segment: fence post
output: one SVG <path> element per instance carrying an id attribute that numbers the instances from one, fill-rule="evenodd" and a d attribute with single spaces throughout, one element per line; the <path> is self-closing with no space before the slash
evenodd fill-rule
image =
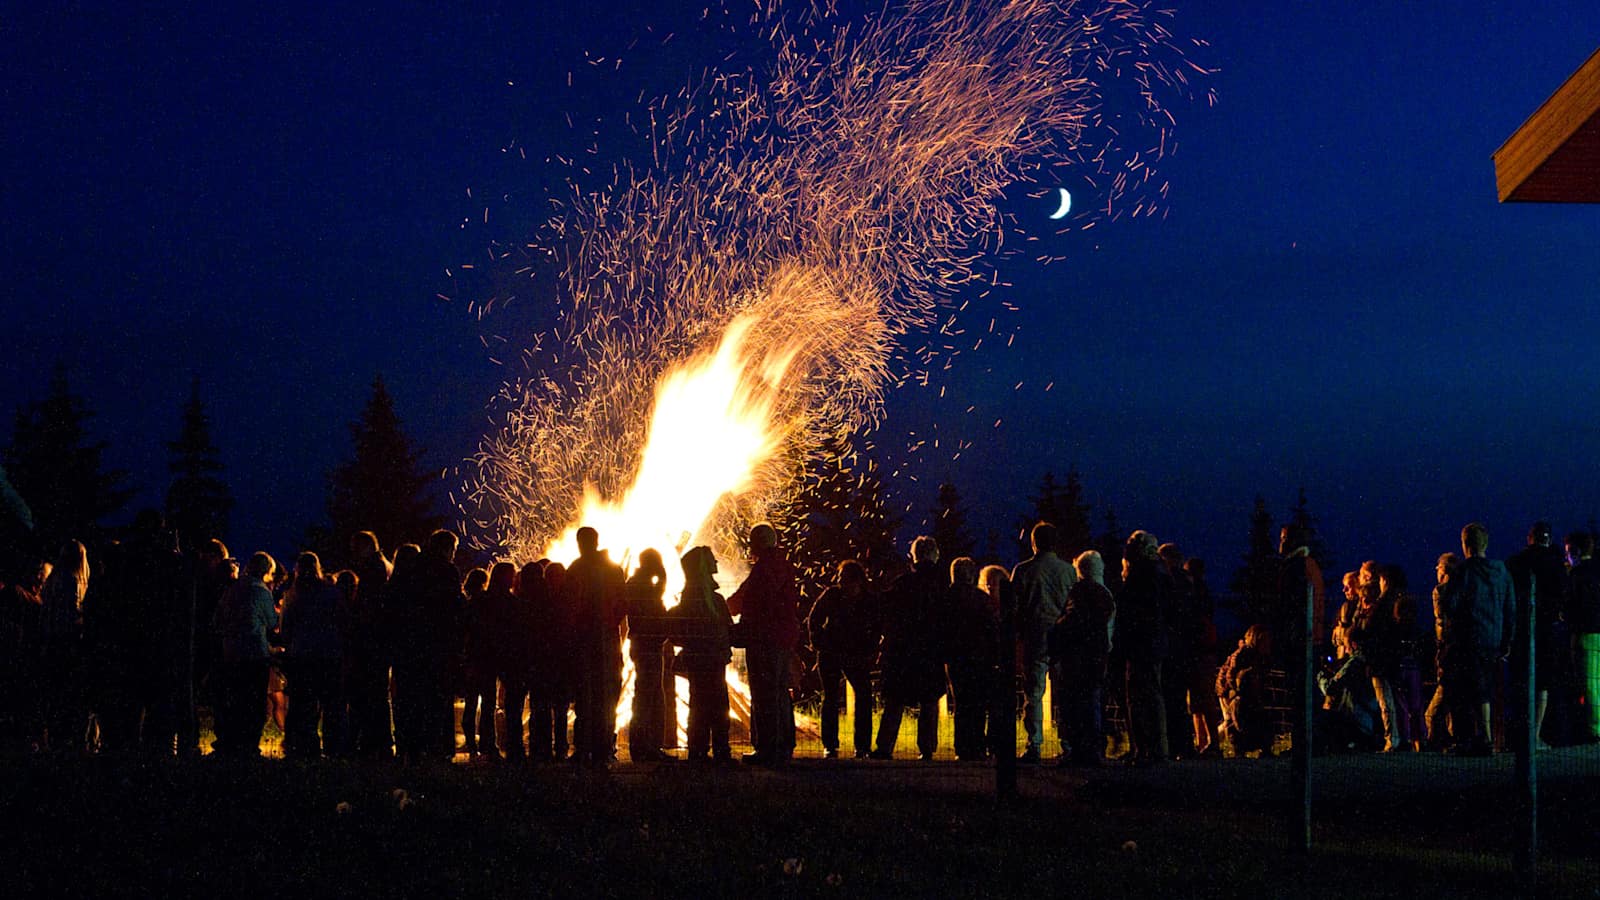
<path id="1" fill-rule="evenodd" d="M 1001 643 L 1000 658 L 995 673 L 1007 701 L 1004 705 L 1004 715 L 1000 716 L 999 736 L 994 740 L 995 766 L 995 784 L 997 801 L 1004 804 L 1014 801 L 1017 795 L 1016 720 L 1016 667 L 1017 637 L 1015 596 L 1007 582 L 1001 589 Z"/>
<path id="2" fill-rule="evenodd" d="M 1290 701 L 1293 705 L 1291 721 L 1291 765 L 1293 792 L 1288 826 L 1292 850 L 1307 854 L 1311 847 L 1311 771 L 1314 689 L 1313 662 L 1316 649 L 1313 644 L 1314 610 L 1314 586 L 1308 578 L 1302 610 L 1297 618 L 1298 643 L 1292 647 L 1297 653 L 1288 663 L 1294 668 L 1290 681 Z"/>
<path id="3" fill-rule="evenodd" d="M 1511 655 L 1515 665 L 1511 681 L 1515 688 L 1511 702 L 1515 705 L 1514 717 L 1522 723 L 1515 746 L 1520 834 L 1514 860 L 1514 869 L 1527 896 L 1534 896 L 1537 882 L 1538 836 L 1537 791 L 1537 758 L 1538 726 L 1536 710 L 1537 698 L 1535 675 L 1536 636 L 1534 630 L 1537 589 L 1536 577 L 1530 573 L 1528 594 L 1525 602 L 1517 605 L 1517 638 L 1521 644 L 1520 653 Z"/>

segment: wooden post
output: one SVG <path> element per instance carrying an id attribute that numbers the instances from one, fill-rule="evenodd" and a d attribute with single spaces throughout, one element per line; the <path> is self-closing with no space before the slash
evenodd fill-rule
<path id="1" fill-rule="evenodd" d="M 1536 637 L 1534 630 L 1537 590 L 1536 577 L 1530 573 L 1528 595 L 1525 602 L 1517 606 L 1516 636 L 1521 644 L 1520 653 L 1511 655 L 1515 665 L 1511 680 L 1514 687 L 1511 701 L 1515 706 L 1514 717 L 1522 723 L 1515 746 L 1520 832 L 1514 860 L 1514 867 L 1526 896 L 1535 896 L 1537 880 L 1538 836 L 1537 793 L 1537 751 L 1538 734 L 1535 668 Z"/>

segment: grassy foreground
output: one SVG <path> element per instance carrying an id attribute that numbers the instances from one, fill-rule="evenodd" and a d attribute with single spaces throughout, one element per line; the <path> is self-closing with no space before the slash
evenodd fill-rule
<path id="1" fill-rule="evenodd" d="M 547 769 L 447 767 L 419 770 L 326 763 L 25 758 L 10 759 L 0 780 L 0 821 L 11 823 L 4 845 L 7 896 L 425 897 L 566 896 L 1089 896 L 1408 897 L 1513 895 L 1517 886 L 1504 859 L 1405 847 L 1390 839 L 1330 836 L 1307 862 L 1285 853 L 1277 820 L 1260 809 L 1223 811 L 1110 800 L 1054 772 L 1023 771 L 1027 799 L 1002 809 L 989 796 L 989 770 L 958 765 L 799 763 L 783 771 L 625 767 L 607 775 Z M 1544 896 L 1593 896 L 1597 883 L 1588 863 L 1547 865 Z"/>

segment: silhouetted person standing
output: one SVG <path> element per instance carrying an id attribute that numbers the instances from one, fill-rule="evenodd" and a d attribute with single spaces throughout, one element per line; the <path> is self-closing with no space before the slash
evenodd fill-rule
<path id="1" fill-rule="evenodd" d="M 629 756 L 634 761 L 658 761 L 666 757 L 661 748 L 667 739 L 665 716 L 668 702 L 662 652 L 665 634 L 661 631 L 666 610 L 663 599 L 666 585 L 666 572 L 660 553 L 652 548 L 640 552 L 639 565 L 626 584 L 627 622 L 630 658 L 633 663 L 635 678 L 629 734 Z"/>
<path id="2" fill-rule="evenodd" d="M 1050 652 L 1060 674 L 1062 693 L 1060 704 L 1063 714 L 1063 764 L 1097 766 L 1104 764 L 1105 749 L 1102 716 L 1102 698 L 1111 643 L 1110 624 L 1117 608 L 1112 595 L 1104 583 L 1104 560 L 1098 552 L 1090 550 L 1081 554 L 1073 561 L 1078 579 L 1069 590 L 1063 614 L 1050 633 Z"/>
<path id="3" fill-rule="evenodd" d="M 1000 651 L 1000 621 L 986 594 L 977 587 L 978 571 L 976 564 L 970 557 L 959 557 L 951 562 L 949 588 L 942 604 L 943 621 L 939 623 L 954 705 L 954 748 L 957 758 L 964 761 L 982 761 L 987 757 L 988 735 L 995 692 L 995 669 Z"/>
<path id="4" fill-rule="evenodd" d="M 497 687 L 503 683 L 507 686 L 507 756 L 515 759 L 522 756 L 521 704 L 516 707 L 514 730 L 511 722 L 510 695 L 513 685 L 507 674 L 520 663 L 524 652 L 518 644 L 525 633 L 519 602 L 515 595 L 516 567 L 507 561 L 492 566 L 485 589 L 467 603 L 467 646 L 465 697 L 461 723 L 466 752 L 492 760 L 500 758 L 496 729 Z"/>
<path id="5" fill-rule="evenodd" d="M 269 555 L 258 552 L 248 560 L 241 578 L 235 581 L 220 600 L 214 622 L 219 648 L 217 675 L 214 751 L 222 754 L 254 757 L 260 754 L 260 739 L 265 720 L 271 650 L 270 637 L 279 624 L 273 596 L 265 581 L 277 567 Z"/>
<path id="6" fill-rule="evenodd" d="M 40 594 L 42 603 L 39 633 L 42 638 L 42 676 L 44 721 L 48 734 L 50 749 L 58 751 L 81 749 L 87 725 L 87 710 L 84 698 L 85 669 L 82 608 L 90 580 L 90 569 L 85 547 L 77 541 L 69 541 L 61 550 Z"/>
<path id="7" fill-rule="evenodd" d="M 1571 584 L 1568 611 L 1568 622 L 1571 633 L 1571 647 L 1577 667 L 1579 686 L 1584 704 L 1584 719 L 1579 722 L 1579 741 L 1586 743 L 1600 742 L 1600 561 L 1594 558 L 1595 535 L 1579 531 L 1567 539 L 1567 545 L 1574 562 L 1571 574 Z"/>
<path id="8" fill-rule="evenodd" d="M 529 699 L 529 724 L 528 753 L 534 763 L 565 760 L 568 752 L 568 709 L 574 694 L 574 625 L 564 589 L 564 568 L 554 562 L 544 566 L 533 563 L 524 567 L 519 576 L 518 591 L 527 609 L 526 676 Z"/>
<path id="9" fill-rule="evenodd" d="M 1024 707 L 1024 724 L 1028 745 L 1019 762 L 1038 763 L 1044 740 L 1044 694 L 1051 667 L 1048 649 L 1048 634 L 1064 610 L 1067 593 L 1077 579 L 1072 567 L 1056 554 L 1057 528 L 1051 523 L 1039 522 L 1033 528 L 1030 535 L 1034 556 L 1016 566 L 1010 579 L 1017 605 L 1017 633 L 1023 657 L 1025 702 Z"/>
<path id="10" fill-rule="evenodd" d="M 1169 753 L 1174 758 L 1190 758 L 1194 755 L 1196 741 L 1193 729 L 1193 720 L 1189 712 L 1189 690 L 1195 664 L 1195 648 L 1193 642 L 1195 612 L 1194 586 L 1184 569 L 1185 558 L 1176 543 L 1165 543 L 1157 549 L 1172 583 L 1171 615 L 1168 625 L 1168 651 L 1163 663 L 1162 682 Z"/>
<path id="11" fill-rule="evenodd" d="M 453 682 L 463 644 L 464 601 L 453 561 L 458 541 L 452 532 L 440 529 L 429 537 L 426 548 L 404 564 L 397 552 L 396 572 L 391 586 L 398 629 L 395 666 L 396 747 L 409 762 L 430 759 L 448 760 L 454 753 L 454 699 Z"/>
<path id="12" fill-rule="evenodd" d="M 783 765 L 791 758 L 794 746 L 794 719 L 789 687 L 789 668 L 799 637 L 798 612 L 799 595 L 795 570 L 778 544 L 776 530 L 764 523 L 752 527 L 749 538 L 753 561 L 749 576 L 727 602 L 732 614 L 740 616 L 739 630 L 744 634 L 751 695 L 751 723 L 754 752 L 745 757 L 746 762 L 757 765 Z"/>
<path id="13" fill-rule="evenodd" d="M 681 651 L 676 657 L 675 670 L 685 675 L 689 683 L 689 719 L 687 729 L 687 761 L 694 763 L 705 762 L 709 758 L 718 762 L 731 762 L 729 739 L 729 703 L 727 667 L 731 659 L 730 635 L 731 617 L 727 605 L 716 589 L 717 563 L 709 547 L 697 546 L 688 551 L 680 561 L 686 579 L 678 605 L 668 614 L 682 623 Z"/>
<path id="14" fill-rule="evenodd" d="M 381 551 L 377 538 L 372 532 L 364 531 L 353 536 L 349 545 L 357 581 L 357 589 L 347 617 L 347 633 L 344 676 L 346 701 L 348 705 L 351 748 L 357 755 L 387 757 L 393 752 L 390 718 L 389 673 L 390 642 L 384 608 L 384 596 L 394 567 Z"/>
<path id="15" fill-rule="evenodd" d="M 1508 655 L 1514 632 L 1515 591 L 1511 576 L 1504 563 L 1487 558 L 1488 532 L 1479 522 L 1464 526 L 1461 538 L 1465 558 L 1451 580 L 1451 589 L 1443 595 L 1439 611 L 1443 635 L 1439 661 L 1439 681 L 1457 742 L 1449 751 L 1469 755 L 1489 755 L 1492 751 L 1490 703 L 1497 667 Z M 1458 743 L 1463 733 L 1473 734 L 1467 744 Z"/>
<path id="16" fill-rule="evenodd" d="M 324 747 L 332 755 L 343 748 L 342 639 L 339 625 L 340 591 L 324 574 L 317 554 L 305 551 L 297 559 L 293 585 L 284 597 L 280 638 L 285 649 L 284 662 L 288 703 L 284 744 L 284 756 L 313 759 L 321 757 Z"/>
<path id="17" fill-rule="evenodd" d="M 853 733 L 856 758 L 869 756 L 872 737 L 873 696 L 871 676 L 878 645 L 878 603 L 868 584 L 865 569 L 856 560 L 846 560 L 838 565 L 834 585 L 825 590 L 812 609 L 808 618 L 811 645 L 817 655 L 817 668 L 823 691 L 820 730 L 825 753 L 831 759 L 839 752 L 839 715 L 844 706 L 844 688 L 847 681 L 856 696 Z"/>
<path id="18" fill-rule="evenodd" d="M 1173 591 L 1171 580 L 1159 557 L 1156 538 L 1143 530 L 1132 533 L 1125 547 L 1123 587 L 1116 600 L 1116 640 L 1126 663 L 1126 685 L 1130 734 L 1132 746 L 1127 762 L 1136 765 L 1147 765 L 1161 762 L 1168 758 L 1167 720 L 1162 685 L 1162 667 L 1167 651 Z"/>
<path id="19" fill-rule="evenodd" d="M 574 619 L 576 646 L 575 762 L 602 768 L 611 762 L 616 729 L 616 709 L 620 696 L 622 663 L 620 627 L 624 612 L 625 574 L 598 545 L 598 534 L 592 527 L 579 528 L 576 537 L 580 555 L 565 572 L 565 589 Z"/>
<path id="20" fill-rule="evenodd" d="M 1528 603 L 1531 593 L 1535 602 L 1534 630 L 1535 644 L 1534 675 L 1536 696 L 1535 729 L 1536 740 L 1543 745 L 1540 733 L 1547 710 L 1551 687 L 1560 677 L 1567 648 L 1558 637 L 1566 606 L 1567 580 L 1566 561 L 1560 549 L 1553 546 L 1552 528 L 1549 522 L 1539 521 L 1530 528 L 1525 547 L 1504 561 L 1513 578 L 1520 609 Z M 1513 643 L 1511 671 L 1514 677 L 1525 671 L 1524 641 Z"/>
<path id="21" fill-rule="evenodd" d="M 943 568 L 939 566 L 939 549 L 933 538 L 919 535 L 911 545 L 912 571 L 896 579 L 885 596 L 880 664 L 884 710 L 880 721 L 873 759 L 892 759 L 905 707 L 918 706 L 917 745 L 922 760 L 932 759 L 938 744 L 939 702 L 946 689 L 941 642 L 944 636 L 943 607 L 948 584 Z"/>

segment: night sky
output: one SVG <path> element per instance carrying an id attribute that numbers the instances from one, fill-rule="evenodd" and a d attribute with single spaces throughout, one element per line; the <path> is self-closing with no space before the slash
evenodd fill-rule
<path id="1" fill-rule="evenodd" d="M 1591 349 L 1600 290 L 1600 208 L 1497 204 L 1491 153 L 1600 43 L 1600 3 L 1543 2 L 1393 4 L 1180 2 L 1170 24 L 1198 63 L 1218 70 L 1194 101 L 1175 104 L 1177 148 L 1161 165 L 1171 185 L 1166 219 L 1122 219 L 1058 236 L 1046 218 L 1055 202 L 1015 192 L 1005 206 L 1059 263 L 1041 267 L 1029 253 L 1004 263 L 1016 341 L 963 355 L 929 387 L 895 392 L 878 441 L 912 534 L 941 479 L 967 493 L 979 531 L 1007 532 L 1045 469 L 1080 468 L 1092 500 L 1210 560 L 1218 584 L 1244 549 L 1251 500 L 1263 493 L 1280 520 L 1302 485 L 1341 570 L 1369 556 L 1404 563 L 1417 581 L 1472 518 L 1490 526 L 1492 556 L 1511 552 L 1533 518 L 1550 518 L 1560 533 L 1600 515 L 1600 431 L 1591 425 L 1600 359 Z M 4 434 L 18 405 L 39 399 L 58 360 L 98 414 L 93 428 L 143 491 L 131 508 L 160 501 L 166 454 L 191 377 L 199 376 L 236 499 L 233 548 L 286 554 L 322 509 L 325 473 L 349 453 L 347 429 L 380 372 L 430 462 L 444 472 L 470 453 L 486 424 L 484 406 L 507 374 L 488 359 L 480 334 L 520 334 L 517 315 L 479 322 L 445 270 L 481 256 L 489 239 L 525 239 L 564 172 L 543 160 L 583 152 L 587 121 L 615 122 L 639 98 L 671 92 L 728 54 L 760 47 L 724 26 L 739 19 L 655 2 L 486 5 L 467 13 L 329 5 L 312 10 L 15 9 L 0 22 L 0 147 L 6 174 L 0 198 Z M 1088 207 L 1094 193 L 1069 172 L 1062 182 Z"/>

